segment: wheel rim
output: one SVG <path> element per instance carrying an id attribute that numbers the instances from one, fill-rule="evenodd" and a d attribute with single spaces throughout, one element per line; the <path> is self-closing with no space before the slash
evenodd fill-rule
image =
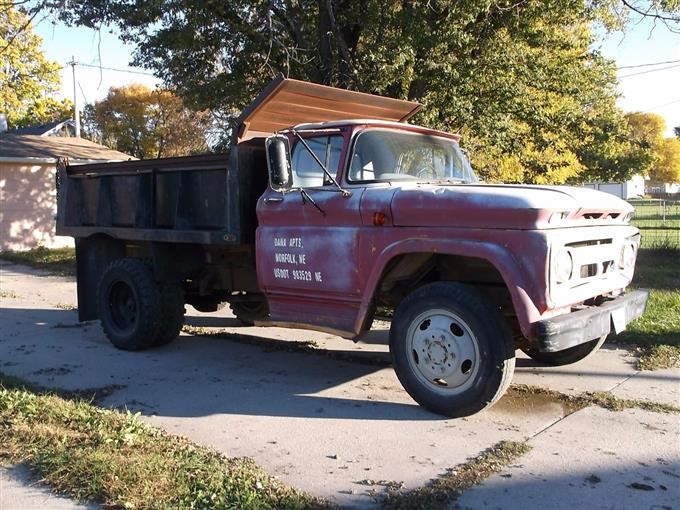
<path id="1" fill-rule="evenodd" d="M 118 281 L 110 287 L 108 304 L 111 318 L 115 327 L 121 331 L 126 331 L 133 328 L 137 318 L 137 303 L 133 289 L 126 282 Z"/>
<path id="2" fill-rule="evenodd" d="M 447 310 L 438 309 L 425 312 L 419 315 L 412 321 L 407 333 L 407 356 L 410 367 L 417 378 L 426 383 L 430 389 L 446 395 L 461 393 L 472 385 L 479 368 L 479 349 L 477 339 L 465 322 L 457 315 Z"/>

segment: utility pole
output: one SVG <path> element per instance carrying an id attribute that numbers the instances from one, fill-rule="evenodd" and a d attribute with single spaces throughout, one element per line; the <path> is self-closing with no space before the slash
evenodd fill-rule
<path id="1" fill-rule="evenodd" d="M 75 136 L 80 138 L 80 117 L 78 105 L 77 89 L 76 74 L 76 65 L 79 63 L 75 61 L 75 57 L 72 55 L 72 61 L 68 62 L 67 65 L 72 65 L 73 83 L 74 113 L 75 131 Z"/>

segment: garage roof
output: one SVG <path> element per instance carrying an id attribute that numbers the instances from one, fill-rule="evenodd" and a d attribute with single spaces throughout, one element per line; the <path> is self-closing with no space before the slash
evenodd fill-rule
<path id="1" fill-rule="evenodd" d="M 130 159 L 136 159 L 124 153 L 117 151 L 82 138 L 55 136 L 23 135 L 13 134 L 3 134 L 0 138 L 0 159 L 24 159 L 28 160 L 43 159 L 69 158 L 73 160 L 96 161 L 124 161 Z"/>

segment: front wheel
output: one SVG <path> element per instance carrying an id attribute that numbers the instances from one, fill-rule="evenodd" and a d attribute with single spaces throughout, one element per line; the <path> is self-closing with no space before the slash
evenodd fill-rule
<path id="1" fill-rule="evenodd" d="M 503 395 L 510 383 L 515 365 L 514 350 L 510 332 L 501 315 L 476 289 L 462 284 L 438 282 L 423 286 L 406 297 L 397 308 L 390 330 L 390 349 L 396 374 L 407 392 L 422 406 L 434 412 L 452 417 L 469 416 L 493 404 Z"/>

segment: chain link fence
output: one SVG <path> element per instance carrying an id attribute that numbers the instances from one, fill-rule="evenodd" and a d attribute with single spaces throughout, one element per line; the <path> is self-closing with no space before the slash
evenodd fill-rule
<path id="1" fill-rule="evenodd" d="M 632 223 L 641 230 L 643 248 L 669 248 L 680 249 L 680 200 L 650 199 L 648 200 L 630 200 L 629 203 L 635 207 L 635 213 Z"/>

